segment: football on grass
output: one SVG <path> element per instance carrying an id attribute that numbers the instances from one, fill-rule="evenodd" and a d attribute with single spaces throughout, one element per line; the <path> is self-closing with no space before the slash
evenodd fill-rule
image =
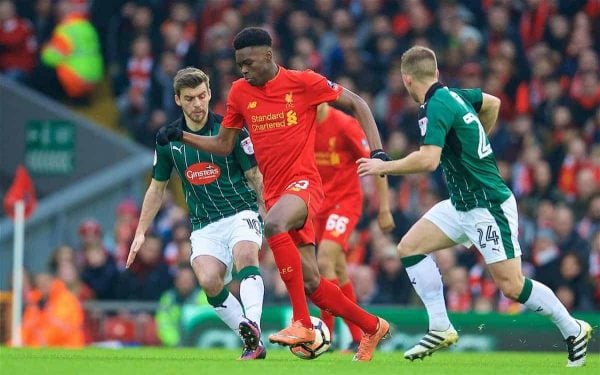
<path id="1" fill-rule="evenodd" d="M 327 351 L 331 344 L 331 335 L 329 330 L 325 323 L 319 318 L 311 316 L 311 321 L 315 331 L 315 341 L 311 344 L 301 344 L 289 347 L 290 351 L 299 358 L 308 360 L 316 358 Z"/>

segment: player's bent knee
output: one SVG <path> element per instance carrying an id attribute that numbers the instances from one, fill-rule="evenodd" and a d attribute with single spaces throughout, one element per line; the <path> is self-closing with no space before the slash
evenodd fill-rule
<path id="1" fill-rule="evenodd" d="M 218 276 L 207 274 L 202 274 L 198 276 L 198 281 L 202 289 L 204 289 L 207 294 L 208 295 L 212 296 L 216 295 L 223 289 L 224 283 Z"/>
<path id="2" fill-rule="evenodd" d="M 272 220 L 274 221 L 267 220 L 264 225 L 264 229 L 266 237 L 270 237 L 278 234 L 281 233 L 287 232 L 290 228 L 286 228 L 286 225 L 280 221 Z"/>

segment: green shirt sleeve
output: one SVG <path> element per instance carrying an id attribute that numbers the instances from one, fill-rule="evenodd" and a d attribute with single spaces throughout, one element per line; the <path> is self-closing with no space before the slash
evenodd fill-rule
<path id="1" fill-rule="evenodd" d="M 425 128 L 425 132 L 423 140 L 423 145 L 435 145 L 443 148 L 445 144 L 445 139 L 447 134 L 451 128 L 454 114 L 450 107 L 445 106 L 440 100 L 428 102 L 426 109 L 426 116 L 419 120 L 419 125 L 421 129 Z"/>
<path id="2" fill-rule="evenodd" d="M 243 128 L 239 135 L 238 141 L 236 143 L 234 147 L 233 153 L 244 171 L 251 169 L 256 166 L 256 161 L 255 159 L 253 145 L 249 134 L 245 128 Z"/>
<path id="3" fill-rule="evenodd" d="M 170 153 L 170 143 L 164 146 L 156 145 L 154 156 L 152 177 L 158 181 L 166 181 L 170 179 L 171 173 L 173 166 L 173 162 Z"/>
<path id="4" fill-rule="evenodd" d="M 482 105 L 483 97 L 482 90 L 479 88 L 472 89 L 453 89 L 456 93 L 460 95 L 463 99 L 471 104 L 478 114 L 480 110 Z"/>

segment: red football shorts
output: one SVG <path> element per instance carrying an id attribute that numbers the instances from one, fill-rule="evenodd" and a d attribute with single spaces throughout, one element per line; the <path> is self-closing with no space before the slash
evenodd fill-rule
<path id="1" fill-rule="evenodd" d="M 277 202 L 283 194 L 291 194 L 300 197 L 305 203 L 308 209 L 308 214 L 303 227 L 297 229 L 293 229 L 288 232 L 296 245 L 316 244 L 316 235 L 313 221 L 319 209 L 323 199 L 323 195 L 321 185 L 305 179 L 300 179 L 289 184 L 287 188 L 283 191 L 281 195 L 268 200 L 264 203 L 268 212 Z"/>
<path id="2" fill-rule="evenodd" d="M 339 208 L 335 208 L 319 215 L 314 221 L 316 229 L 316 234 L 317 242 L 319 243 L 324 240 L 330 240 L 340 245 L 344 251 L 347 251 L 347 243 L 359 220 L 361 215 L 360 214 L 346 208 L 341 207 Z"/>

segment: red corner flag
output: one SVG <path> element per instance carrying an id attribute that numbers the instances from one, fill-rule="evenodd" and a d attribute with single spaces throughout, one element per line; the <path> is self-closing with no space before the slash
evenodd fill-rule
<path id="1" fill-rule="evenodd" d="M 25 167 L 20 164 L 17 168 L 15 177 L 13 182 L 6 194 L 3 202 L 5 211 L 8 216 L 14 219 L 14 208 L 16 201 L 23 200 L 25 204 L 25 218 L 28 218 L 32 214 L 35 209 L 37 202 L 35 194 L 35 189 L 32 181 Z"/>

